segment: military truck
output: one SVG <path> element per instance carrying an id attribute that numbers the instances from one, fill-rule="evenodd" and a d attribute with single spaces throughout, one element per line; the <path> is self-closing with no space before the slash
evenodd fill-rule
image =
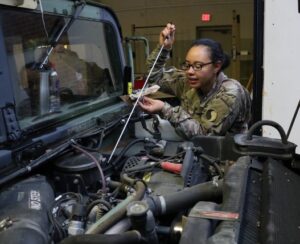
<path id="1" fill-rule="evenodd" d="M 131 69 L 126 62 L 121 27 L 113 10 L 106 6 L 89 1 L 55 0 L 1 0 L 0 5 L 0 109 L 0 243 L 40 244 L 45 243 L 254 243 L 296 243 L 300 241 L 299 224 L 299 198 L 296 190 L 300 183 L 299 172 L 299 158 L 295 151 L 297 145 L 289 141 L 286 133 L 279 124 L 273 121 L 266 120 L 255 122 L 247 134 L 221 137 L 217 136 L 198 136 L 187 141 L 177 135 L 172 127 L 158 116 L 145 114 L 124 99 L 127 94 L 127 85 L 131 80 Z M 280 135 L 279 139 L 258 136 L 256 132 L 264 126 L 273 127 Z"/>

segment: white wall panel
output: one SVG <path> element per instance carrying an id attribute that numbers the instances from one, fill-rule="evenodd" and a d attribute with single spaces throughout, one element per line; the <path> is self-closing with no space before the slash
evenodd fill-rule
<path id="1" fill-rule="evenodd" d="M 300 98 L 300 65 L 299 61 L 300 57 L 300 15 L 298 12 L 298 0 L 265 0 L 265 25 L 264 48 L 264 80 L 263 103 L 263 119 L 273 120 L 281 124 L 286 132 L 287 132 L 295 110 Z M 289 139 L 300 146 L 300 113 L 295 123 Z M 264 135 L 270 137 L 279 138 L 278 132 L 267 126 L 264 129 Z M 300 152 L 298 145 L 297 153 Z"/>

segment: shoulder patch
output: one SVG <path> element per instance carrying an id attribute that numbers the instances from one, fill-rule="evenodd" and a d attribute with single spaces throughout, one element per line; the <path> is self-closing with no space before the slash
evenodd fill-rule
<path id="1" fill-rule="evenodd" d="M 206 112 L 206 116 L 205 114 L 207 120 L 211 122 L 213 122 L 217 119 L 218 115 L 217 111 L 212 109 L 210 109 Z"/>

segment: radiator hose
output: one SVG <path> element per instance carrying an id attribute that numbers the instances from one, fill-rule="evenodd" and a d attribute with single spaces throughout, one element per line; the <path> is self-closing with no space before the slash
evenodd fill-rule
<path id="1" fill-rule="evenodd" d="M 221 201 L 222 197 L 222 192 L 223 180 L 219 180 L 217 181 L 211 181 L 199 184 L 188 188 L 184 188 L 182 191 L 177 192 L 164 196 L 150 196 L 145 200 L 148 204 L 150 209 L 155 216 L 163 215 L 177 212 L 188 208 L 194 206 L 197 202 L 202 201 Z"/>
<path id="2" fill-rule="evenodd" d="M 130 231 L 120 234 L 107 235 L 105 234 L 95 234 L 81 235 L 71 236 L 67 238 L 60 242 L 60 244 L 128 244 L 128 243 L 132 244 L 136 244 L 141 243 L 141 238 L 142 240 L 140 233 L 137 231 Z"/>
<path id="3" fill-rule="evenodd" d="M 135 192 L 129 196 L 115 207 L 107 213 L 89 228 L 86 232 L 86 234 L 94 234 L 103 233 L 107 230 L 114 225 L 124 217 L 126 216 L 126 208 L 128 204 L 134 201 L 137 201 L 142 199 L 144 195 L 146 189 L 144 184 L 142 182 L 138 181 L 134 184 L 134 186 Z"/>

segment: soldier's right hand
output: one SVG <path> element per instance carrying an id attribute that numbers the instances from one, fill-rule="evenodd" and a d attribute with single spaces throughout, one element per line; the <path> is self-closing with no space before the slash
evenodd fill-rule
<path id="1" fill-rule="evenodd" d="M 163 46 L 167 49 L 171 49 L 173 44 L 175 40 L 175 32 L 176 28 L 174 24 L 170 23 L 168 23 L 165 28 L 161 31 L 160 35 L 159 40 L 160 45 L 165 45 Z"/>

